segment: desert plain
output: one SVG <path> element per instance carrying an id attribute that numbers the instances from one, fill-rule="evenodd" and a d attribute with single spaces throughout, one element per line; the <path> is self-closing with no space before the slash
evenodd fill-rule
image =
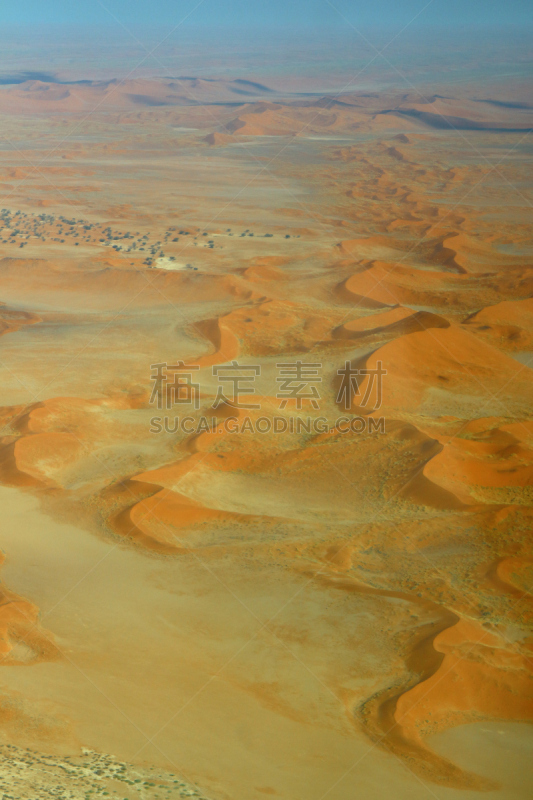
<path id="1" fill-rule="evenodd" d="M 199 76 L 165 69 L 115 72 L 114 55 L 93 63 L 30 64 L 17 51 L 2 60 L 0 166 L 1 572 L 0 760 L 2 797 L 143 800 L 191 796 L 212 800 L 468 799 L 523 800 L 531 795 L 533 738 L 532 619 L 533 341 L 533 245 L 531 241 L 533 90 L 526 75 L 485 79 L 468 63 L 460 79 L 445 70 L 418 83 L 412 74 L 345 77 L 268 73 L 236 61 L 233 76 L 207 60 Z M 156 402 L 169 388 L 157 366 L 193 365 L 196 401 L 162 410 Z M 279 364 L 314 364 L 315 390 L 284 400 Z M 219 367 L 236 365 L 249 380 L 240 397 L 219 397 Z M 339 389 L 343 367 L 362 376 L 346 405 Z M 257 432 L 258 418 L 284 420 L 278 431 Z M 379 399 L 373 374 L 385 370 Z M 186 415 L 186 430 L 171 422 Z"/>

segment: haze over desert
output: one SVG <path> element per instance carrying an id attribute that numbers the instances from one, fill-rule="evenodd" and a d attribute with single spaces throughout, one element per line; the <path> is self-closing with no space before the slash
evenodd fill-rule
<path id="1" fill-rule="evenodd" d="M 204 800 L 429 800 L 527 800 L 533 784 L 532 551 L 533 486 L 533 98 L 530 8 L 525 4 L 379 2 L 373 10 L 358 2 L 174 3 L 43 4 L 25 0 L 5 11 L 0 36 L 0 324 L 1 416 L 0 797 L 131 800 L 195 797 Z"/>

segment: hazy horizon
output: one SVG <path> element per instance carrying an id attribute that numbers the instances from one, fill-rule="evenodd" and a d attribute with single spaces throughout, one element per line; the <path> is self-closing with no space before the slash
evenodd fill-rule
<path id="1" fill-rule="evenodd" d="M 315 27 L 340 28 L 344 26 L 366 27 L 409 26 L 415 23 L 426 26 L 489 25 L 512 24 L 521 25 L 533 23 L 533 6 L 524 0 L 512 0 L 504 4 L 499 0 L 449 0 L 445 3 L 441 0 L 378 0 L 371 5 L 360 0 L 294 0 L 287 2 L 280 0 L 257 0 L 252 4 L 239 0 L 231 0 L 223 3 L 218 0 L 155 0 L 149 3 L 144 0 L 109 0 L 87 4 L 73 4 L 64 0 L 51 0 L 45 4 L 37 0 L 24 0 L 20 3 L 2 7 L 0 14 L 1 24 L 69 24 L 98 25 L 113 22 L 118 25 L 178 26 L 215 28 L 219 27 L 286 27 L 306 29 Z"/>
<path id="2" fill-rule="evenodd" d="M 527 27 L 489 26 L 472 36 L 469 27 L 457 30 L 442 27 L 419 29 L 414 24 L 404 30 L 393 26 L 353 31 L 350 27 L 280 31 L 270 28 L 228 31 L 221 37 L 218 30 L 184 25 L 172 32 L 160 26 L 120 26 L 112 20 L 104 26 L 80 25 L 4 25 L 0 32 L 0 83 L 7 84 L 32 79 L 53 81 L 99 80 L 196 76 L 202 77 L 249 78 L 280 88 L 283 77 L 295 78 L 299 84 L 292 89 L 296 91 L 335 92 L 350 84 L 352 90 L 409 89 L 410 82 L 431 93 L 450 91 L 451 87 L 490 77 L 494 86 L 528 77 L 531 72 L 530 36 Z"/>

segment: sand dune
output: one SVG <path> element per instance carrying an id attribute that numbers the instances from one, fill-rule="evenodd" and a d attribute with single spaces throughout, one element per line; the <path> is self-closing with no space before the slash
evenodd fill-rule
<path id="1" fill-rule="evenodd" d="M 242 106 L 242 111 L 225 122 L 222 130 L 208 135 L 231 134 L 254 136 L 299 135 L 303 128 L 306 135 L 321 132 L 345 132 L 357 129 L 385 130 L 408 126 L 408 130 L 441 129 L 504 131 L 526 131 L 530 129 L 533 106 L 519 102 L 515 104 L 474 98 L 430 96 L 422 98 L 418 95 L 357 93 L 321 97 L 296 95 L 288 91 L 278 91 L 258 82 L 241 79 L 207 78 L 178 76 L 174 78 L 131 78 L 100 81 L 59 82 L 35 79 L 10 84 L 5 80 L 0 87 L 0 110 L 10 114 L 82 113 L 93 110 L 121 112 L 159 112 L 175 108 L 208 105 Z M 390 157 L 405 161 L 406 155 L 394 144 L 387 149 Z"/>
<path id="2" fill-rule="evenodd" d="M 494 718 L 522 719 L 533 714 L 533 701 L 526 657 L 516 653 L 506 640 L 486 630 L 480 625 L 468 620 L 460 620 L 434 637 L 433 646 L 439 656 L 440 664 L 433 674 L 402 695 L 397 701 L 395 715 L 402 732 L 436 729 L 440 726 L 453 724 L 453 717 L 459 720 L 472 712 Z M 464 785 L 484 789 L 495 788 L 475 777 L 464 780 Z M 421 739 L 415 733 L 403 737 L 413 749 L 423 746 Z M 440 706 L 439 696 L 446 697 L 453 685 L 454 699 L 452 704 L 446 701 Z M 431 706 L 425 699 L 430 690 L 432 694 Z M 484 661 L 483 669 L 479 667 L 480 656 Z M 446 765 L 451 772 L 455 771 L 453 765 Z"/>
<path id="3" fill-rule="evenodd" d="M 463 416 L 479 407 L 505 415 L 505 413 L 525 414 L 532 387 L 533 373 L 529 368 L 519 370 L 515 361 L 456 327 L 447 327 L 416 332 L 398 338 L 374 351 L 365 363 L 365 369 L 376 370 L 378 360 L 387 371 L 388 389 L 386 403 L 388 412 L 396 411 L 416 410 L 421 413 L 433 413 L 436 404 L 440 405 L 442 413 Z M 377 386 L 369 387 L 372 377 L 363 380 L 359 391 L 363 397 L 369 388 L 371 400 L 376 401 Z"/>
<path id="4" fill-rule="evenodd" d="M 431 127 L 440 129 L 451 128 L 462 130 L 527 130 L 532 108 L 527 106 L 521 107 L 504 106 L 490 101 L 476 100 L 461 100 L 434 95 L 421 102 L 417 97 L 412 105 L 407 98 L 394 112 L 417 118 Z"/>
<path id="5" fill-rule="evenodd" d="M 30 312 L 18 311 L 6 307 L 5 304 L 0 304 L 0 335 L 4 335 L 15 331 L 24 325 L 34 324 L 40 321 L 40 319 L 37 315 Z"/>
<path id="6" fill-rule="evenodd" d="M 423 331 L 433 328 L 447 328 L 450 324 L 447 320 L 435 314 L 423 311 L 415 312 L 398 306 L 389 311 L 349 322 L 343 325 L 333 333 L 340 338 L 353 339 L 362 339 L 366 342 L 375 339 L 391 338 L 405 334 Z"/>
<path id="7" fill-rule="evenodd" d="M 504 301 L 493 306 L 489 306 L 470 316 L 465 322 L 468 330 L 473 329 L 477 335 L 505 350 L 519 350 L 530 351 L 533 347 L 533 301 L 529 298 L 524 300 Z"/>
<path id="8" fill-rule="evenodd" d="M 263 356 L 288 352 L 308 352 L 316 342 L 330 341 L 331 329 L 334 319 L 341 314 L 322 313 L 308 314 L 303 306 L 286 301 L 282 302 L 272 299 L 260 299 L 252 305 L 248 305 L 219 319 L 198 323 L 195 328 L 212 342 L 215 351 L 212 355 L 202 357 L 198 363 L 203 366 L 229 361 L 242 353 L 258 356 Z M 263 271 L 260 276 L 266 277 Z"/>
<path id="9" fill-rule="evenodd" d="M 471 425 L 466 425 L 460 436 L 445 444 L 442 453 L 430 462 L 425 469 L 425 474 L 432 480 L 456 494 L 463 502 L 506 503 L 530 503 L 528 488 L 533 481 L 533 452 L 524 440 L 524 431 L 517 430 L 515 436 L 501 428 L 491 428 L 491 420 L 486 420 L 487 430 L 479 430 L 479 424 L 474 432 Z"/>
<path id="10" fill-rule="evenodd" d="M 135 108 L 155 108 L 168 106 L 228 102 L 246 103 L 247 99 L 270 94 L 271 90 L 264 85 L 240 79 L 233 80 L 179 77 L 164 79 L 134 79 L 102 81 L 91 81 L 76 83 L 54 83 L 38 80 L 31 80 L 11 86 L 5 85 L 0 88 L 0 108 L 11 113 L 79 112 L 97 107 L 102 110 L 127 110 Z"/>
<path id="11" fill-rule="evenodd" d="M 516 270 L 514 275 L 503 274 L 492 276 L 486 280 L 472 279 L 468 276 L 458 275 L 431 270 L 424 270 L 422 284 L 420 269 L 408 266 L 401 262 L 389 262 L 376 261 L 363 263 L 356 272 L 338 286 L 338 292 L 342 299 L 360 306 L 377 308 L 385 306 L 394 306 L 399 304 L 431 307 L 438 311 L 457 309 L 472 310 L 497 301 L 503 291 L 517 300 L 528 296 L 533 282 L 533 274 L 530 269 Z"/>
<path id="12" fill-rule="evenodd" d="M 437 267 L 441 270 L 464 274 L 475 272 L 483 272 L 493 269 L 496 255 L 490 244 L 472 241 L 463 234 L 447 235 L 431 240 L 428 236 L 414 249 L 411 241 L 375 236 L 370 238 L 340 242 L 339 247 L 340 253 L 356 258 L 371 258 L 390 261 L 397 253 L 398 261 L 416 262 Z M 500 255 L 501 269 L 506 265 L 522 266 L 523 259 L 519 257 L 510 258 Z"/>
<path id="13" fill-rule="evenodd" d="M 0 591 L 0 657 L 2 666 L 23 666 L 56 659 L 58 654 L 53 635 L 41 628 L 39 620 L 39 609 L 29 601 L 19 596 L 5 587 Z M 4 724 L 17 716 L 17 710 L 3 704 L 0 708 L 0 721 Z M 6 560 L 3 556 L 1 563 Z"/>

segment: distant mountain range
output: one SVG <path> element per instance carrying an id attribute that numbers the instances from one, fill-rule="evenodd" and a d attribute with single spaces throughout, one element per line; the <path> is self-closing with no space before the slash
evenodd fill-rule
<path id="1" fill-rule="evenodd" d="M 298 124 L 303 108 L 314 108 L 329 112 L 329 119 L 323 118 L 324 127 L 337 130 L 352 129 L 363 119 L 373 119 L 386 126 L 391 125 L 379 117 L 389 115 L 410 118 L 421 126 L 437 129 L 452 128 L 463 130 L 527 131 L 533 127 L 533 98 L 509 100 L 445 97 L 438 95 L 423 96 L 415 93 L 400 94 L 357 92 L 340 95 L 315 93 L 282 93 L 261 83 L 242 79 L 217 79 L 186 76 L 148 79 L 62 81 L 45 73 L 18 73 L 0 77 L 0 111 L 4 113 L 85 113 L 98 110 L 120 112 L 147 110 L 168 107 L 214 105 L 242 107 L 241 113 L 224 128 L 226 132 L 253 135 L 264 133 L 272 135 L 292 133 L 292 118 Z"/>

